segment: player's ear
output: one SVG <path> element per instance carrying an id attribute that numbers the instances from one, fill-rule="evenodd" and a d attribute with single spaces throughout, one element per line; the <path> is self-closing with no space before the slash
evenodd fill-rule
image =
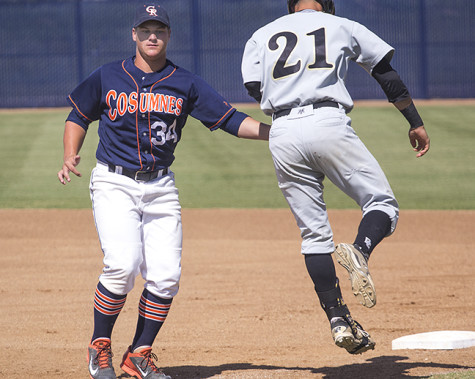
<path id="1" fill-rule="evenodd" d="M 134 28 L 132 28 L 132 38 L 135 43 L 136 41 L 136 29 Z"/>

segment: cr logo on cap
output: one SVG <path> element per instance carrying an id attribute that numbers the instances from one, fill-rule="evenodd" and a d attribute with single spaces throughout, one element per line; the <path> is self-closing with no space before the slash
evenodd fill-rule
<path id="1" fill-rule="evenodd" d="M 157 16 L 157 9 L 156 11 L 155 6 L 151 5 L 146 8 L 146 10 L 150 15 L 151 16 Z"/>

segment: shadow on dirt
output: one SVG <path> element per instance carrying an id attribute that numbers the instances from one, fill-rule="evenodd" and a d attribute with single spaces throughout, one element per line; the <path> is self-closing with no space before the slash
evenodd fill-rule
<path id="1" fill-rule="evenodd" d="M 335 367 L 321 367 L 317 368 L 307 367 L 283 367 L 268 365 L 256 365 L 248 363 L 225 364 L 218 366 L 184 366 L 163 368 L 164 372 L 174 378 L 198 379 L 215 377 L 225 372 L 232 377 L 232 371 L 246 371 L 244 370 L 262 371 L 262 377 L 270 377 L 274 375 L 278 377 L 277 371 L 293 371 L 299 378 L 299 372 L 307 374 L 320 374 L 324 379 L 359 378 L 371 379 L 392 378 L 422 378 L 418 376 L 409 375 L 410 370 L 416 368 L 435 368 L 449 370 L 475 369 L 475 367 L 452 364 L 443 364 L 431 362 L 403 362 L 409 359 L 408 357 L 398 356 L 382 356 L 366 360 L 366 363 L 351 364 Z M 128 378 L 127 374 L 123 374 L 117 378 Z M 273 375 L 272 371 L 276 371 Z M 238 374 L 235 378 L 239 378 Z"/>

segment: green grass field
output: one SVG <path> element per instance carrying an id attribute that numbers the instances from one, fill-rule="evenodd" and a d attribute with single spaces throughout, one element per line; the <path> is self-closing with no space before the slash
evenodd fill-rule
<path id="1" fill-rule="evenodd" d="M 467 371 L 461 372 L 457 372 L 445 374 L 436 375 L 428 377 L 430 379 L 471 379 L 475 378 L 475 371 L 471 370 Z"/>
<path id="2" fill-rule="evenodd" d="M 427 127 L 431 140 L 431 150 L 425 157 L 416 159 L 407 137 L 407 124 L 400 113 L 392 107 L 380 107 L 356 106 L 351 115 L 355 130 L 378 160 L 386 173 L 402 209 L 475 209 L 475 127 L 475 105 L 445 104 L 418 106 Z M 95 163 L 95 150 L 97 143 L 97 122 L 91 125 L 81 154 L 82 160 L 79 168 L 84 177 L 78 178 L 74 177 L 68 186 L 59 185 L 56 175 L 62 164 L 62 138 L 64 122 L 69 110 L 5 111 L 0 112 L 0 208 L 90 208 L 88 185 L 90 172 Z M 215 207 L 238 208 L 281 208 L 287 205 L 277 186 L 271 158 L 266 142 L 241 140 L 221 131 L 210 132 L 197 121 L 190 118 L 183 132 L 183 138 L 176 149 L 176 160 L 172 167 L 180 193 L 183 208 L 204 208 Z M 326 181 L 325 198 L 329 208 L 355 208 L 353 201 L 337 190 L 330 182 Z M 240 107 L 244 111 L 262 121 L 270 121 L 259 109 Z"/>

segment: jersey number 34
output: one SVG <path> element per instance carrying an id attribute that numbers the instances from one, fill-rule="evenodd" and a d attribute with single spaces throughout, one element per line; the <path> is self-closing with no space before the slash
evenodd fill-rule
<path id="1" fill-rule="evenodd" d="M 160 146 L 165 144 L 168 140 L 172 140 L 175 144 L 178 140 L 178 136 L 176 132 L 176 119 L 172 125 L 168 126 L 165 122 L 161 121 L 156 121 L 151 125 L 151 129 L 155 131 L 156 137 L 152 137 L 151 142 L 156 146 Z"/>
<path id="2" fill-rule="evenodd" d="M 285 46 L 275 65 L 273 72 L 273 78 L 276 80 L 286 76 L 292 75 L 298 72 L 302 69 L 302 63 L 300 59 L 296 64 L 288 65 L 287 62 L 290 56 L 296 47 L 298 42 L 298 36 L 292 32 L 284 31 L 285 32 L 280 32 L 271 37 L 268 43 L 269 49 L 273 51 L 279 49 L 278 39 L 282 37 L 285 38 Z M 326 51 L 326 42 L 325 29 L 322 28 L 306 34 L 308 36 L 314 38 L 314 46 L 315 58 L 314 62 L 306 67 L 309 69 L 329 69 L 333 68 L 333 65 L 327 62 Z"/>

